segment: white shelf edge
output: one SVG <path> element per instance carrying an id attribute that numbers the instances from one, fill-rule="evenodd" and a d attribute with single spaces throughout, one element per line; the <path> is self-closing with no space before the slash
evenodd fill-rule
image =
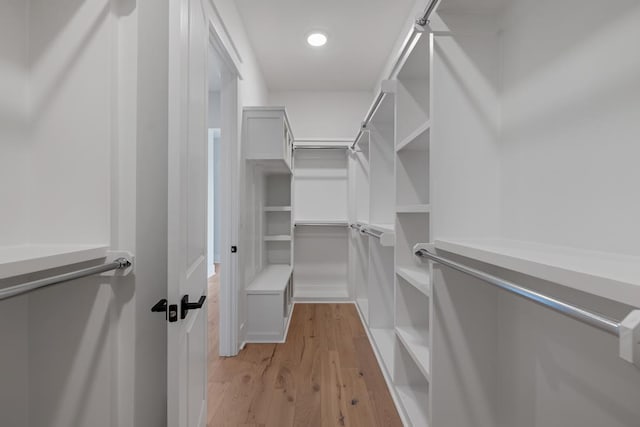
<path id="1" fill-rule="evenodd" d="M 311 226 L 326 225 L 330 224 L 334 226 L 348 226 L 349 224 L 348 220 L 295 220 L 294 223 L 297 226 Z"/>
<path id="2" fill-rule="evenodd" d="M 420 137 L 426 132 L 430 130 L 431 126 L 431 121 L 432 120 L 428 119 L 421 124 L 413 131 L 398 144 L 395 149 L 396 153 L 406 149 L 416 140 Z"/>
<path id="3" fill-rule="evenodd" d="M 402 214 L 421 213 L 430 213 L 431 209 L 430 204 L 410 204 L 406 205 L 396 205 L 396 213 Z"/>
<path id="4" fill-rule="evenodd" d="M 428 298 L 430 298 L 431 288 L 431 284 L 429 278 L 429 272 L 423 271 L 418 267 L 410 267 L 396 266 L 396 274 L 409 284 L 425 295 Z"/>
<path id="5" fill-rule="evenodd" d="M 437 249 L 449 252 L 503 268 L 511 270 L 625 304 L 640 307 L 640 257 L 599 252 L 507 239 L 439 239 L 434 242 Z"/>
<path id="6" fill-rule="evenodd" d="M 264 294 L 278 294 L 283 292 L 291 276 L 293 269 L 291 265 L 285 264 L 269 264 L 262 269 L 255 277 L 251 283 L 245 289 L 245 293 L 253 295 Z"/>
<path id="7" fill-rule="evenodd" d="M 292 210 L 291 206 L 267 206 L 263 208 L 265 212 L 291 212 Z"/>
<path id="8" fill-rule="evenodd" d="M 431 377 L 429 363 L 430 365 L 430 348 L 420 340 L 416 340 L 415 336 L 404 327 L 400 326 L 396 326 L 395 331 L 396 335 L 411 357 L 416 365 L 424 376 L 427 381 L 431 383 Z M 426 338 L 428 343 L 428 332 Z"/>
<path id="9" fill-rule="evenodd" d="M 291 235 L 268 235 L 263 237 L 264 241 L 291 241 Z"/>
<path id="10" fill-rule="evenodd" d="M 87 261 L 99 259 L 106 257 L 109 246 L 102 244 L 94 245 L 20 245 L 4 247 L 0 247 L 0 279 L 12 277 L 65 266 Z"/>

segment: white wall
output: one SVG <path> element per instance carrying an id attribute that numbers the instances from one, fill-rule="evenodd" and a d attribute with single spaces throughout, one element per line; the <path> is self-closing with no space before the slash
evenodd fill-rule
<path id="1" fill-rule="evenodd" d="M 328 92 L 289 91 L 285 92 L 270 92 L 269 97 L 269 105 L 286 107 L 295 139 L 314 138 L 333 138 L 353 140 L 359 130 L 359 126 L 365 115 L 372 101 L 370 92 L 362 91 L 340 92 Z"/>
<path id="2" fill-rule="evenodd" d="M 26 199 L 25 195 L 28 160 L 26 143 L 28 118 L 27 106 L 28 54 L 27 2 L 15 1 L 4 1 L 0 6 L 0 79 L 0 141 L 2 141 L 2 153 L 0 157 L 0 198 L 2 205 L 0 212 L 0 245 L 6 245 L 24 243 L 26 232 Z"/>
<path id="3" fill-rule="evenodd" d="M 640 83 L 640 55 L 630 53 L 629 40 L 640 40 L 640 4 L 631 0 L 616 0 L 605 4 L 593 2 L 576 19 L 566 20 L 580 3 L 573 1 L 560 1 L 551 11 L 532 1 L 515 1 L 507 16 L 503 40 L 503 119 L 502 146 L 504 234 L 512 238 L 608 252 L 640 255 L 640 228 L 637 223 L 640 212 L 640 200 L 638 196 L 640 145 L 637 140 L 640 133 Z M 545 22 L 545 32 L 539 34 L 539 22 Z"/>

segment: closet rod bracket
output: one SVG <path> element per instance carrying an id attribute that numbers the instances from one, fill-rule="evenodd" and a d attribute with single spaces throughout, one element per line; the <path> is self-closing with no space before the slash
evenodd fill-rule
<path id="1" fill-rule="evenodd" d="M 624 360 L 635 365 L 636 368 L 640 369 L 640 310 L 634 310 L 625 317 L 620 324 L 619 331 L 620 357 Z"/>

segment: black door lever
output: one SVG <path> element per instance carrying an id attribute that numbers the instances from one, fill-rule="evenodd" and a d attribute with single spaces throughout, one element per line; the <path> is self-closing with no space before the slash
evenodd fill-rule
<path id="1" fill-rule="evenodd" d="M 206 299 L 206 295 L 202 295 L 196 303 L 189 302 L 189 295 L 184 295 L 181 300 L 181 319 L 185 319 L 189 310 L 198 309 L 202 308 Z"/>
<path id="2" fill-rule="evenodd" d="M 152 312 L 162 312 L 166 313 L 167 320 L 170 322 L 177 322 L 177 305 L 173 304 L 169 306 L 167 299 L 160 299 L 151 309 Z"/>

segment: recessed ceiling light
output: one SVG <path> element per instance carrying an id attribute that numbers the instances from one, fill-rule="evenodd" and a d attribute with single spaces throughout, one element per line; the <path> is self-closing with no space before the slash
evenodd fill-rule
<path id="1" fill-rule="evenodd" d="M 311 46 L 316 47 L 320 47 L 326 44 L 327 40 L 327 35 L 321 32 L 311 32 L 307 37 L 307 43 Z"/>

